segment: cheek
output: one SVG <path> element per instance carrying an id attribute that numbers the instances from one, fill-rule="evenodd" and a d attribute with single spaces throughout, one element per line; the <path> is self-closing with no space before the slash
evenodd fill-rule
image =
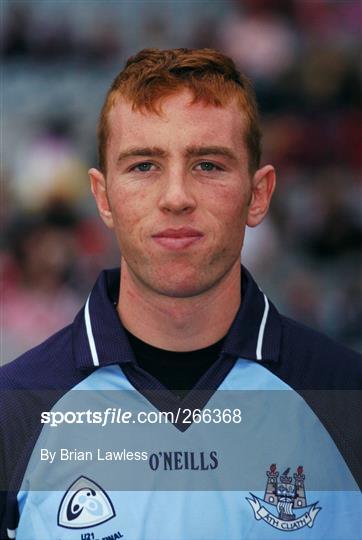
<path id="1" fill-rule="evenodd" d="M 109 190 L 109 201 L 116 235 L 120 244 L 128 240 L 126 239 L 133 235 L 137 228 L 137 225 L 141 217 L 145 213 L 145 209 L 142 206 L 142 200 L 139 196 L 137 200 L 124 190 L 117 189 Z"/>
<path id="2" fill-rule="evenodd" d="M 135 197 L 133 193 L 126 189 L 116 185 L 116 186 L 108 190 L 108 195 L 110 207 L 115 224 L 122 224 L 137 219 L 137 215 L 142 211 L 142 197 L 139 196 Z"/>
<path id="3" fill-rule="evenodd" d="M 112 213 L 114 225 L 114 230 L 120 250 L 130 261 L 137 252 L 138 257 L 148 252 L 147 236 L 151 227 L 153 220 L 151 216 L 154 216 L 154 201 L 150 197 L 146 190 L 136 190 L 118 187 L 109 192 L 110 205 Z"/>
<path id="4" fill-rule="evenodd" d="M 247 199 L 246 195 L 241 193 L 240 188 L 231 190 L 221 189 L 208 201 L 211 203 L 212 211 L 217 220 L 220 227 L 228 234 L 233 234 L 240 235 L 240 230 L 246 224 L 247 210 Z"/>

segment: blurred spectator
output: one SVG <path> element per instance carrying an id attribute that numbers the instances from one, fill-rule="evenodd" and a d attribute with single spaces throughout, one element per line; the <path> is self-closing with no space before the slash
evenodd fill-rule
<path id="1" fill-rule="evenodd" d="M 87 185 L 87 169 L 72 145 L 70 120 L 62 116 L 47 119 L 47 124 L 28 144 L 24 149 L 20 147 L 14 160 L 14 178 L 12 184 L 13 191 L 18 201 L 24 208 L 41 210 L 44 205 L 51 199 L 58 199 L 75 201 L 84 196 Z"/>
<path id="2" fill-rule="evenodd" d="M 18 219 L 11 228 L 8 235 L 8 251 L 4 261 L 4 274 L 2 278 L 2 297 L 3 309 L 2 332 L 2 356 L 5 360 L 19 352 L 35 345 L 71 321 L 80 305 L 80 298 L 67 282 L 72 274 L 74 261 L 76 257 L 76 247 L 73 233 L 77 220 L 66 208 L 55 207 L 45 217 L 30 216 Z"/>
<path id="3" fill-rule="evenodd" d="M 254 3 L 248 2 L 247 9 L 238 16 L 237 12 L 225 20 L 220 32 L 220 46 L 227 54 L 233 58 L 240 68 L 259 84 L 266 84 L 273 81 L 284 73 L 292 64 L 296 57 L 297 36 L 293 29 L 285 18 L 275 11 L 265 8 L 266 2 L 259 2 Z"/>
<path id="4" fill-rule="evenodd" d="M 53 6 L 56 15 L 46 6 L 37 8 L 29 3 L 13 4 L 5 1 L 5 29 L 2 47 L 4 56 L 11 60 L 25 58 L 44 63 L 51 63 L 68 60 L 94 63 L 100 62 L 105 63 L 121 51 L 121 37 L 116 22 L 112 17 L 112 9 L 110 5 L 107 10 L 98 11 L 90 10 L 90 15 L 95 15 L 86 18 L 85 25 L 77 26 L 77 20 L 83 17 L 81 12 L 74 18 L 71 11 L 64 6 Z M 96 3 L 93 8 L 97 8 Z"/>
<path id="5" fill-rule="evenodd" d="M 74 213 L 71 207 L 61 201 L 54 201 L 45 208 L 42 215 L 24 215 L 11 224 L 6 237 L 7 251 L 3 252 L 2 261 L 3 273 L 1 282 L 2 288 L 2 319 L 1 323 L 2 339 L 2 361 L 10 360 L 23 351 L 38 344 L 52 334 L 72 321 L 100 270 L 106 263 L 116 264 L 116 260 L 110 261 L 110 242 L 99 228 L 97 220 L 82 219 Z"/>
<path id="6" fill-rule="evenodd" d="M 29 53 L 30 44 L 27 31 L 29 26 L 30 14 L 29 4 L 14 4 L 8 7 L 6 20 L 2 22 L 3 31 L 2 50 L 4 57 L 16 57 L 23 56 Z"/>
<path id="7" fill-rule="evenodd" d="M 295 270 L 286 283 L 285 294 L 286 311 L 293 313 L 298 321 L 313 327 L 318 327 L 320 323 L 320 312 L 321 288 L 315 276 L 305 269 L 301 268 Z"/>

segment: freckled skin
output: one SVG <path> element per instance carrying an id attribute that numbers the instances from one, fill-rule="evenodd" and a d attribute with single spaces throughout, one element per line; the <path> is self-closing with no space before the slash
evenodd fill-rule
<path id="1" fill-rule="evenodd" d="M 122 279 L 130 279 L 145 291 L 174 298 L 191 298 L 217 287 L 228 279 L 240 282 L 240 255 L 246 225 L 256 226 L 267 212 L 275 181 L 274 169 L 270 166 L 259 169 L 252 178 L 248 171 L 248 155 L 244 140 L 245 120 L 235 101 L 224 107 L 216 107 L 200 103 L 191 104 L 192 96 L 188 90 L 184 90 L 162 100 L 162 115 L 143 111 L 133 111 L 131 105 L 120 98 L 109 114 L 110 135 L 107 151 L 107 178 L 94 168 L 90 172 L 92 187 L 101 216 L 108 227 L 114 228 L 122 256 Z M 202 233 L 202 238 L 181 250 L 168 250 L 158 244 L 153 237 L 165 228 L 193 227 Z M 225 147 L 233 157 L 217 152 L 205 155 L 186 153 L 187 148 Z M 151 148 L 157 147 L 158 153 L 127 156 L 120 160 L 120 154 L 135 148 Z"/>
<path id="2" fill-rule="evenodd" d="M 251 191 L 251 180 L 248 170 L 248 159 L 243 137 L 243 117 L 234 102 L 224 109 L 198 103 L 190 105 L 191 95 L 185 91 L 175 96 L 166 98 L 162 105 L 162 115 L 133 111 L 128 103 L 119 101 L 110 114 L 111 132 L 107 157 L 107 192 L 112 221 L 109 225 L 114 227 L 122 255 L 133 278 L 160 294 L 178 297 L 194 296 L 206 291 L 221 281 L 239 261 L 248 214 Z M 173 252 L 160 248 L 153 239 L 152 235 L 166 228 L 178 228 L 186 226 L 195 228 L 203 233 L 203 239 L 184 250 Z M 202 145 L 228 147 L 236 156 L 234 162 L 224 156 L 185 157 L 185 147 Z M 130 147 L 150 147 L 155 145 L 167 152 L 167 157 L 131 157 L 117 165 L 117 159 L 121 151 Z M 143 162 L 152 163 L 152 170 L 147 172 L 130 171 L 130 167 Z M 203 161 L 213 163 L 222 170 L 202 171 L 199 164 Z"/>

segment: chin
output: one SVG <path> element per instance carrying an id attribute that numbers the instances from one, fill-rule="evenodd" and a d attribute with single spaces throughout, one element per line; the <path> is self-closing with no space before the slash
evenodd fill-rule
<path id="1" fill-rule="evenodd" d="M 230 269 L 226 268 L 222 265 L 202 264 L 195 265 L 182 263 L 176 263 L 158 265 L 145 265 L 142 267 L 136 267 L 132 272 L 133 276 L 148 289 L 153 291 L 161 295 L 176 298 L 188 298 L 200 295 L 208 291 L 217 285 L 223 279 Z"/>
<path id="2" fill-rule="evenodd" d="M 208 290 L 201 287 L 194 286 L 190 285 L 184 286 L 172 286 L 171 284 L 167 287 L 163 286 L 156 289 L 159 294 L 172 298 L 188 298 L 197 296 Z"/>
<path id="3" fill-rule="evenodd" d="M 200 295 L 212 288 L 218 280 L 216 277 L 209 276 L 202 278 L 202 273 L 193 271 L 183 275 L 173 273 L 166 275 L 164 271 L 161 279 L 150 280 L 150 284 L 154 290 L 163 295 L 175 298 L 188 298 Z"/>

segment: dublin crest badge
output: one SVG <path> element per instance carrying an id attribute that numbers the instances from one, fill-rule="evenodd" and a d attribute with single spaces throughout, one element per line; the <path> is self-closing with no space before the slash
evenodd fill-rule
<path id="1" fill-rule="evenodd" d="M 308 505 L 307 502 L 305 488 L 305 476 L 303 472 L 303 467 L 299 466 L 294 474 L 290 475 L 290 467 L 280 474 L 277 470 L 276 464 L 272 464 L 266 474 L 267 478 L 264 499 L 259 498 L 251 493 L 251 498 L 247 498 L 254 512 L 254 516 L 256 520 L 263 520 L 268 524 L 277 529 L 292 532 L 306 527 L 312 528 L 316 517 L 321 508 L 317 506 L 318 502 Z"/>

